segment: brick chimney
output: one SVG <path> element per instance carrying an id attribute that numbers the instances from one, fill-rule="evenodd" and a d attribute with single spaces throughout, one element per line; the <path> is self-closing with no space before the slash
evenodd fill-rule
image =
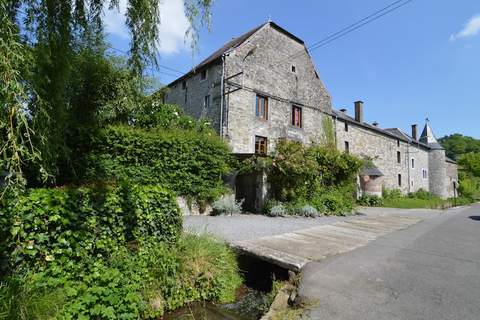
<path id="1" fill-rule="evenodd" d="M 363 102 L 361 101 L 357 101 L 354 103 L 355 107 L 355 121 L 360 122 L 358 123 L 363 123 L 364 121 L 363 106 Z"/>
<path id="2" fill-rule="evenodd" d="M 417 124 L 414 124 L 410 127 L 412 128 L 411 135 L 414 141 L 416 141 L 418 139 L 417 132 Z"/>

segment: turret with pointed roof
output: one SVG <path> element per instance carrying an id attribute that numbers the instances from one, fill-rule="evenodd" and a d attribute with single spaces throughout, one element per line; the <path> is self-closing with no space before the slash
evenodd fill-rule
<path id="1" fill-rule="evenodd" d="M 428 145 L 431 149 L 437 150 L 439 149 L 444 150 L 444 149 L 438 142 L 430 126 L 429 121 L 427 118 L 425 126 L 419 140 L 421 142 Z"/>

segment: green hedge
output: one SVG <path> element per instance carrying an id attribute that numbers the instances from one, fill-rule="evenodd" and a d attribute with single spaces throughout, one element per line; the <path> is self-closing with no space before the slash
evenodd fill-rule
<path id="1" fill-rule="evenodd" d="M 105 179 L 122 180 L 126 179 L 142 184 L 159 184 L 167 186 L 179 194 L 192 196 L 202 199 L 212 200 L 225 191 L 225 186 L 221 178 L 232 171 L 230 165 L 232 160 L 228 146 L 212 130 L 169 130 L 153 129 L 149 130 L 120 126 L 112 126 L 102 130 L 92 138 L 92 150 L 86 160 L 86 179 L 92 180 Z"/>
<path id="2" fill-rule="evenodd" d="M 47 189 L 31 189 L 25 194 L 9 201 L 4 201 L 0 214 L 2 233 L 2 249 L 4 257 L 9 263 L 8 269 L 21 268 L 40 270 L 52 264 L 68 269 L 81 260 L 88 257 L 107 257 L 112 252 L 123 246 L 145 237 L 154 237 L 160 241 L 175 242 L 182 230 L 182 217 L 173 193 L 162 187 L 154 186 L 122 185 L 118 186 L 92 187 Z"/>

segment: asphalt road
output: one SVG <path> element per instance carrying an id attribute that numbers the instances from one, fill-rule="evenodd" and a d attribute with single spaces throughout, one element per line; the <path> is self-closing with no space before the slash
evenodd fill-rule
<path id="1" fill-rule="evenodd" d="M 298 295 L 313 303 L 309 315 L 311 319 L 328 319 L 351 320 L 372 319 L 377 320 L 400 319 L 423 319 L 440 320 L 445 319 L 480 320 L 480 204 L 466 209 L 450 210 L 440 216 L 428 219 L 405 230 L 398 231 L 378 239 L 363 247 L 342 255 L 318 262 L 309 263 L 304 269 Z"/>

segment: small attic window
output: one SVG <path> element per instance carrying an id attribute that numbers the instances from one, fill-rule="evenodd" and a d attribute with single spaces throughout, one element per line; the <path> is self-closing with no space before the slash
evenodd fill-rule
<path id="1" fill-rule="evenodd" d="M 291 67 L 291 71 L 294 73 L 296 73 L 296 68 L 293 64 Z"/>
<path id="2" fill-rule="evenodd" d="M 207 69 L 203 69 L 205 70 L 202 70 L 200 77 L 201 81 L 206 80 L 207 76 Z"/>

